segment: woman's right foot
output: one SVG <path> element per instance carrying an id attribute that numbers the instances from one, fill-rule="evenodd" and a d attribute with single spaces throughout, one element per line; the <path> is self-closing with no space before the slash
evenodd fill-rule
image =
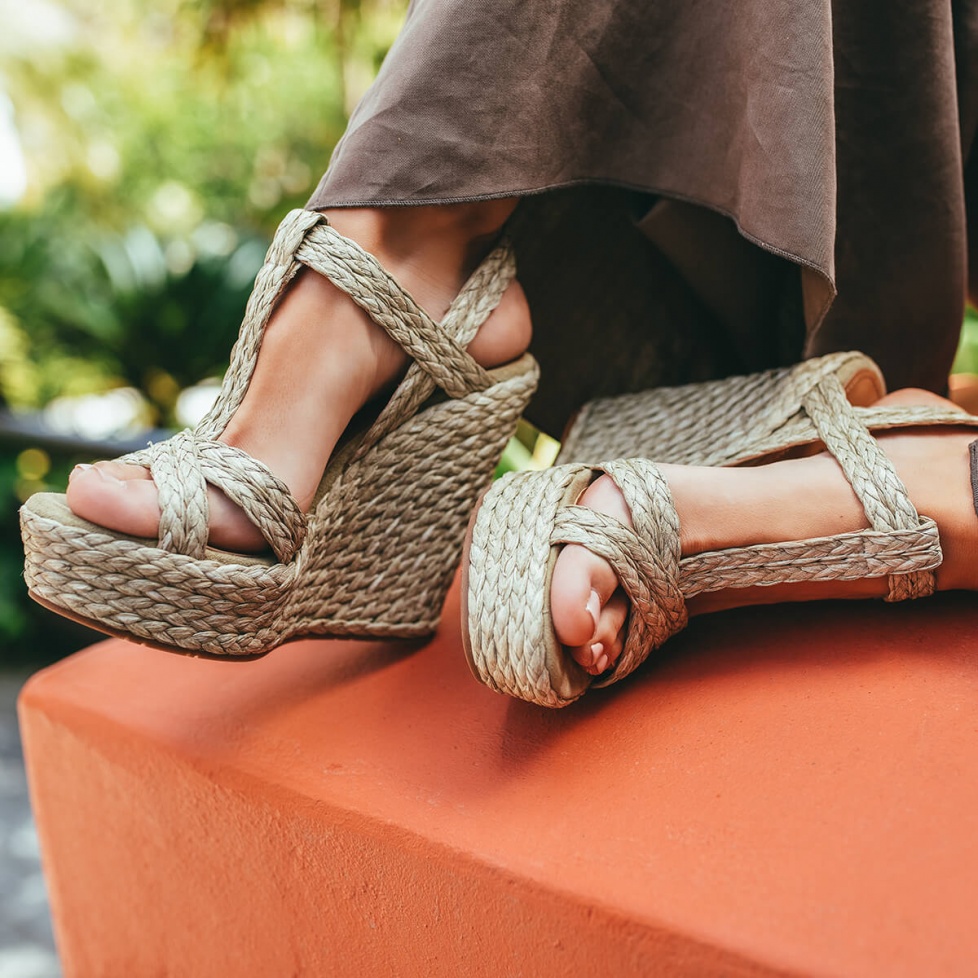
<path id="1" fill-rule="evenodd" d="M 258 459 L 287 484 L 303 512 L 310 506 L 327 462 L 348 423 L 363 405 L 390 390 L 408 366 L 406 353 L 347 296 L 323 277 L 305 269 L 273 312 L 247 393 L 220 439 Z M 330 224 L 372 254 L 437 322 L 442 316 L 508 216 L 514 202 L 500 201 L 456 207 L 401 208 L 398 213 L 350 210 L 330 213 Z M 112 530 L 138 537 L 157 537 L 160 516 L 156 488 L 146 468 L 109 461 L 76 468 L 69 481 L 67 503 L 77 516 Z M 527 350 L 531 331 L 529 310 L 520 284 L 514 281 L 467 348 L 475 360 L 489 369 L 514 360 Z M 234 552 L 260 552 L 268 546 L 258 530 L 222 492 L 209 487 L 210 545 Z"/>
<path id="2" fill-rule="evenodd" d="M 832 456 L 824 454 L 743 468 L 708 468 L 668 465 L 658 467 L 669 483 L 679 517 L 683 556 L 762 543 L 773 543 L 831 535 L 867 527 L 865 512 Z M 893 463 L 918 511 L 936 520 L 945 560 L 936 573 L 938 589 L 978 589 L 978 521 L 972 499 L 968 445 L 975 440 L 975 429 L 952 428 L 899 430 L 878 434 L 879 443 Z M 567 545 L 558 556 L 552 578 L 551 609 L 556 636 L 575 660 L 592 675 L 600 675 L 614 665 L 623 648 L 629 605 L 611 565 L 582 546 Z M 883 597 L 888 591 L 885 577 L 862 580 L 780 585 L 717 591 L 691 599 L 687 606 L 691 615 L 751 604 L 836 598 Z M 588 487 L 579 502 L 631 526 L 631 517 L 620 491 L 611 479 L 603 475 Z M 889 394 L 877 403 L 881 406 L 954 406 L 929 392 L 908 390 Z"/>

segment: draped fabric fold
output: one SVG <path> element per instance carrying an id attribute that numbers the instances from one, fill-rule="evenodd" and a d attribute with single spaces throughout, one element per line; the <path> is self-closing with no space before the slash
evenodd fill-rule
<path id="1" fill-rule="evenodd" d="M 543 374 L 535 415 L 553 430 L 586 396 L 755 369 L 842 349 L 861 348 L 879 361 L 891 386 L 914 384 L 941 390 L 955 349 L 967 283 L 967 204 L 977 174 L 969 164 L 978 116 L 978 0 L 744 0 L 723 4 L 710 0 L 547 0 L 416 0 L 377 80 L 359 105 L 309 206 L 403 205 L 525 195 L 512 226 L 522 281 L 530 298 Z"/>

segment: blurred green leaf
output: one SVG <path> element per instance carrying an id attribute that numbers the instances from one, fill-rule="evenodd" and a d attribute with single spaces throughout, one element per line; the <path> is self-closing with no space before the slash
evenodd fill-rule
<path id="1" fill-rule="evenodd" d="M 966 311 L 958 348 L 951 372 L 956 373 L 963 373 L 978 374 L 978 311 L 969 306 Z"/>

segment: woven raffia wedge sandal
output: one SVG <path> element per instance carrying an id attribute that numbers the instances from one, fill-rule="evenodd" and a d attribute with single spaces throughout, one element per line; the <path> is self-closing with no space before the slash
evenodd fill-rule
<path id="1" fill-rule="evenodd" d="M 791 446 L 825 447 L 835 456 L 863 506 L 871 528 L 822 538 L 753 546 L 681 557 L 678 519 L 668 486 L 654 462 L 636 458 L 594 465 L 564 464 L 545 471 L 508 474 L 485 494 L 471 522 L 464 565 L 462 636 L 467 657 L 474 676 L 495 690 L 545 706 L 560 707 L 576 700 L 592 685 L 603 686 L 625 677 L 687 622 L 686 599 L 710 591 L 797 582 L 889 577 L 889 601 L 928 595 L 935 588 L 933 571 L 943 560 L 934 520 L 918 515 L 888 458 L 868 430 L 937 424 L 978 427 L 978 416 L 929 408 L 859 408 L 850 405 L 838 376 L 830 371 L 801 394 L 801 407 L 778 430 L 757 440 L 757 456 L 776 457 Z M 561 545 L 579 543 L 610 562 L 631 602 L 624 651 L 613 669 L 593 678 L 563 650 L 552 629 L 550 613 L 550 590 L 554 564 Z M 632 514 L 634 529 L 576 503 L 584 489 L 603 471 L 617 484 Z"/>
<path id="2" fill-rule="evenodd" d="M 178 651 L 219 655 L 256 655 L 300 635 L 412 637 L 428 635 L 437 627 L 443 599 L 456 567 L 468 518 L 537 382 L 538 368 L 528 354 L 501 368 L 486 371 L 464 350 L 514 277 L 515 265 L 509 246 L 499 246 L 474 273 L 439 324 L 435 324 L 367 253 L 332 229 L 318 212 L 293 211 L 280 226 L 256 283 L 219 400 L 199 426 L 121 460 L 147 466 L 158 488 L 162 514 L 158 541 L 127 537 L 75 517 L 62 494 L 35 494 L 21 510 L 29 593 L 45 606 L 106 632 Z M 261 463 L 217 441 L 248 387 L 268 318 L 284 289 L 304 265 L 325 276 L 350 296 L 409 353 L 413 361 L 390 400 L 366 430 L 350 434 L 330 459 L 309 514 L 300 512 L 287 487 Z M 275 557 L 243 556 L 208 548 L 206 482 L 219 487 L 261 530 Z"/>
<path id="3" fill-rule="evenodd" d="M 739 463 L 759 454 L 758 447 L 797 415 L 804 393 L 824 377 L 835 375 L 853 406 L 868 406 L 887 393 L 884 378 L 876 363 L 862 352 L 832 353 L 788 367 L 714 381 L 651 389 L 643 392 L 593 400 L 582 407 L 564 434 L 557 464 L 625 457 L 644 457 L 671 464 L 726 465 Z"/>

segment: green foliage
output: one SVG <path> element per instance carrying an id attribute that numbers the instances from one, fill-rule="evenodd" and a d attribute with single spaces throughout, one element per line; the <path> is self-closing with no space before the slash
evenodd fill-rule
<path id="1" fill-rule="evenodd" d="M 0 341 L 0 389 L 9 403 L 21 407 L 39 407 L 58 395 L 89 393 L 120 383 L 143 389 L 157 406 L 161 420 L 168 423 L 172 397 L 160 399 L 157 378 L 164 373 L 178 389 L 222 371 L 266 243 L 263 237 L 241 234 L 223 223 L 203 222 L 188 236 L 161 239 L 146 224 L 133 224 L 125 233 L 113 233 L 88 221 L 80 222 L 72 194 L 63 188 L 47 197 L 40 212 L 0 215 L 0 234 L 7 245 L 0 257 Z"/>
<path id="2" fill-rule="evenodd" d="M 963 373 L 978 374 L 978 311 L 969 306 L 966 312 L 958 349 L 952 369 L 952 373 Z"/>
<path id="3" fill-rule="evenodd" d="M 75 204 L 102 224 L 123 230 L 133 219 L 146 221 L 158 234 L 187 233 L 201 217 L 271 230 L 283 211 L 306 200 L 346 122 L 345 78 L 367 65 L 370 76 L 392 40 L 404 6 L 400 3 L 341 4 L 331 13 L 309 3 L 217 0 L 202 4 L 168 0 L 105 0 L 97 5 L 75 0 L 62 8 L 72 42 L 25 50 L 22 57 L 8 58 L 3 71 L 31 163 L 33 202 L 56 186 L 71 185 L 82 191 Z"/>
<path id="4" fill-rule="evenodd" d="M 347 78 L 366 63 L 369 76 L 395 34 L 403 3 L 338 1 L 328 8 L 285 0 L 216 0 L 193 4 L 178 0 L 108 0 L 96 6 L 75 0 L 60 7 L 71 43 L 37 44 L 5 62 L 3 79 L 15 106 L 32 180 L 25 203 L 0 215 L 0 309 L 6 310 L 0 337 L 0 394 L 18 406 L 39 406 L 59 394 L 84 392 L 123 383 L 145 388 L 167 422 L 169 405 L 158 397 L 160 375 L 177 388 L 222 371 L 250 285 L 271 232 L 286 209 L 302 205 L 314 187 L 345 124 Z"/>
<path id="5" fill-rule="evenodd" d="M 155 407 L 158 423 L 172 424 L 172 407 L 180 388 L 222 372 L 253 280 L 272 230 L 287 210 L 308 200 L 345 125 L 348 109 L 366 87 L 395 36 L 406 5 L 405 0 L 105 0 L 38 0 L 0 31 L 0 99 L 10 98 L 30 177 L 26 196 L 15 208 L 0 211 L 0 401 L 22 408 L 41 407 L 57 396 L 101 391 L 121 384 L 141 388 Z M 90 637 L 25 601 L 15 510 L 30 491 L 62 487 L 75 458 L 53 458 L 42 476 L 23 472 L 24 452 L 0 449 L 0 641 L 6 658 L 55 654 Z"/>
<path id="6" fill-rule="evenodd" d="M 53 468 L 44 471 L 44 479 L 36 478 L 37 472 L 26 472 L 22 460 L 24 455 L 37 454 L 35 449 L 20 453 L 2 448 L 0 452 L 0 661 L 8 665 L 46 664 L 98 638 L 97 633 L 68 620 L 48 613 L 28 599 L 22 575 L 23 555 L 16 512 L 20 499 L 31 491 L 39 491 L 63 484 L 72 465 L 81 459 L 67 458 L 56 460 Z"/>
<path id="7" fill-rule="evenodd" d="M 6 643 L 23 633 L 27 625 L 27 615 L 20 597 L 22 584 L 19 580 L 21 572 L 19 541 L 10 539 L 12 529 L 16 527 L 16 515 L 13 505 L 16 495 L 15 490 L 17 475 L 15 459 L 8 455 L 0 455 L 0 643 Z"/>
<path id="8" fill-rule="evenodd" d="M 331 8 L 283 0 L 215 0 L 193 4 L 177 0 L 109 0 L 96 6 L 76 0 L 59 8 L 70 43 L 35 44 L 4 64 L 4 79 L 15 106 L 33 181 L 25 204 L 0 216 L 0 305 L 12 315 L 29 349 L 18 343 L 16 373 L 8 360 L 0 380 L 5 397 L 20 405 L 40 405 L 57 394 L 127 383 L 142 387 L 162 370 L 182 386 L 221 369 L 264 243 L 284 211 L 306 201 L 345 123 L 345 80 L 358 63 L 373 66 L 393 38 L 403 4 L 338 0 Z"/>

